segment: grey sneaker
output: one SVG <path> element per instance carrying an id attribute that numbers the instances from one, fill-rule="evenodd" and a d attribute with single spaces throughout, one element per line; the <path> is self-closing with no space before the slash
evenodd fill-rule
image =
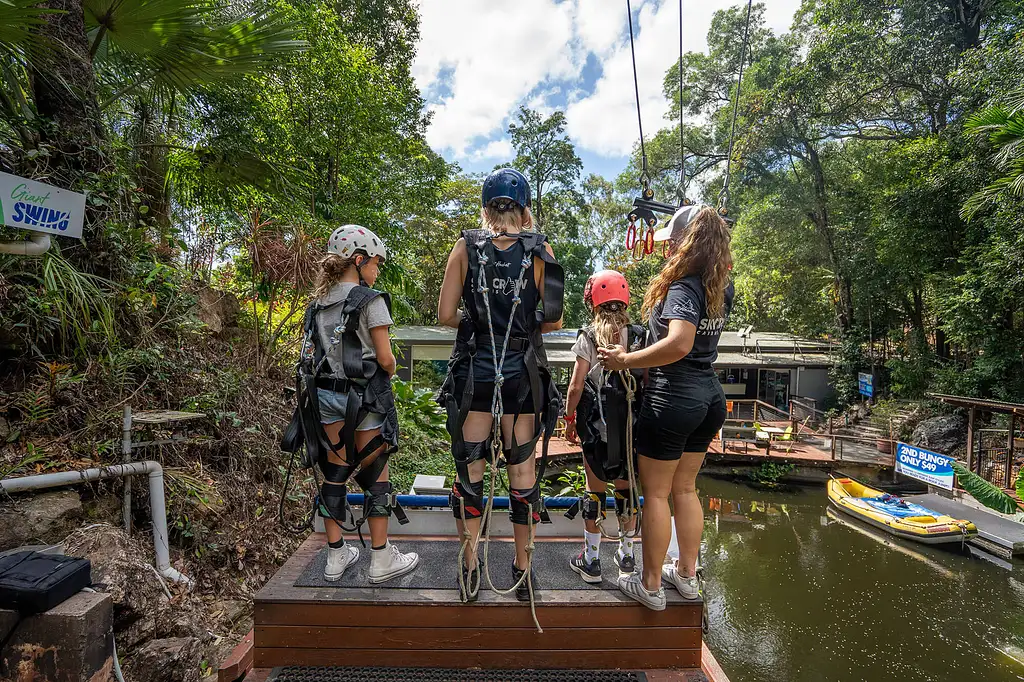
<path id="1" fill-rule="evenodd" d="M 622 574 L 618 579 L 618 585 L 621 592 L 652 610 L 657 611 L 665 610 L 667 603 L 667 598 L 663 588 L 659 588 L 656 592 L 650 592 L 643 586 L 640 574 L 636 573 Z"/>
<path id="2" fill-rule="evenodd" d="M 333 582 L 339 580 L 347 568 L 352 565 L 358 560 L 359 554 L 359 548 L 350 544 L 346 544 L 338 548 L 327 547 L 327 562 L 325 570 L 324 579 L 329 582 Z"/>
<path id="3" fill-rule="evenodd" d="M 664 564 L 662 570 L 662 580 L 673 585 L 685 599 L 689 599 L 694 600 L 699 598 L 700 594 L 700 585 L 697 575 L 688 577 L 681 575 L 678 571 L 678 560 L 676 559 L 669 563 Z"/>
<path id="4" fill-rule="evenodd" d="M 624 554 L 621 549 L 621 548 L 616 551 L 615 556 L 616 563 L 619 569 L 623 573 L 631 573 L 635 571 L 636 565 L 634 556 L 629 554 Z"/>

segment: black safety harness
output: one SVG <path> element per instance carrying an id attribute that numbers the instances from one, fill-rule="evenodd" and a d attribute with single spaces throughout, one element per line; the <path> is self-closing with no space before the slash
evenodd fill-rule
<path id="1" fill-rule="evenodd" d="M 408 523 L 408 519 L 389 483 L 376 482 L 398 444 L 398 420 L 389 376 L 376 360 L 363 358 L 363 346 L 357 332 L 362 311 L 372 301 L 380 297 L 391 311 L 391 302 L 388 294 L 360 285 L 353 288 L 344 299 L 324 305 L 315 300 L 307 309 L 303 323 L 304 341 L 296 372 L 297 405 L 281 445 L 283 450 L 294 453 L 303 452 L 299 463 L 303 469 L 318 465 L 324 476 L 317 505 L 322 516 L 332 519 L 348 532 L 359 532 L 369 517 L 395 515 L 401 524 Z M 318 389 L 346 394 L 348 399 L 343 427 L 338 442 L 331 442 L 322 424 Z M 383 414 L 385 419 L 381 432 L 362 448 L 357 450 L 355 437 L 358 425 L 371 413 Z M 318 317 L 323 312 L 341 306 L 340 322 L 329 336 L 329 348 L 323 347 L 319 337 Z M 346 482 L 353 477 L 365 493 L 363 516 L 357 521 L 348 506 Z M 342 346 L 342 368 L 332 368 L 327 357 L 340 342 Z M 347 463 L 341 466 L 329 460 L 328 453 L 344 454 Z M 360 468 L 360 462 L 382 448 L 382 452 L 369 464 Z M 351 526 L 344 525 L 350 516 L 354 520 Z"/>
<path id="2" fill-rule="evenodd" d="M 467 283 L 471 295 L 464 295 L 465 309 L 448 367 L 448 375 L 438 394 L 438 401 L 446 410 L 457 474 L 450 499 L 455 517 L 462 519 L 485 517 L 480 531 L 489 533 L 487 519 L 493 498 L 494 482 L 500 466 L 520 464 L 533 454 L 537 442 L 543 437 L 540 463 L 535 484 L 530 490 L 509 490 L 513 522 L 530 525 L 550 521 L 540 496 L 540 484 L 547 464 L 548 448 L 561 408 L 561 397 L 551 376 L 542 339 L 542 323 L 559 321 L 563 315 L 564 271 L 546 249 L 546 238 L 541 234 L 526 232 L 506 236 L 518 239 L 523 245 L 523 260 L 514 290 L 511 312 L 500 354 L 491 315 L 491 285 L 497 278 L 497 252 L 492 240 L 499 236 L 484 229 L 462 232 L 468 255 Z M 466 443 L 462 429 L 472 407 L 475 380 L 494 381 L 492 406 L 493 428 L 488 439 L 480 443 Z M 510 351 L 523 353 L 527 381 L 520 381 L 513 408 L 507 411 L 502 399 L 503 367 L 506 353 Z M 514 426 L 528 395 L 532 396 L 536 430 L 529 442 L 517 445 Z M 492 488 L 486 506 L 483 501 L 483 483 L 470 481 L 469 464 L 486 457 L 490 458 Z M 474 362 L 480 343 L 491 344 L 495 367 L 493 376 L 474 377 Z M 501 434 L 501 417 L 509 413 L 514 414 L 510 448 L 504 449 Z M 542 301 L 533 276 L 535 258 L 545 263 Z M 460 394 L 456 389 L 456 376 L 465 376 L 465 385 Z M 463 539 L 460 562 L 468 542 L 479 543 L 480 537 Z M 516 326 L 526 330 L 526 336 L 514 337 L 511 333 Z M 516 510 L 528 508 L 527 518 L 519 518 Z M 528 569 L 519 581 L 530 580 Z M 486 576 L 487 555 L 485 546 L 484 560 Z"/>

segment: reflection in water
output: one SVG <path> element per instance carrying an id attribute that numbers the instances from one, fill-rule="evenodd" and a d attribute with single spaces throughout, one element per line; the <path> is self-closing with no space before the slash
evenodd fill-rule
<path id="1" fill-rule="evenodd" d="M 733 682 L 997 682 L 1024 680 L 1024 567 L 972 558 L 971 552 L 936 548 L 901 540 L 829 510 L 824 487 L 788 492 L 763 492 L 744 485 L 701 478 L 699 485 L 705 512 L 703 560 L 711 622 L 707 643 Z"/>

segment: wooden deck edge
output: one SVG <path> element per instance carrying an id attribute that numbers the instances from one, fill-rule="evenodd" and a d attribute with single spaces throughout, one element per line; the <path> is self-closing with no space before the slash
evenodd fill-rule
<path id="1" fill-rule="evenodd" d="M 649 669 L 643 671 L 647 675 L 649 682 L 686 682 L 689 678 L 687 672 L 693 669 Z M 273 668 L 253 668 L 247 674 L 243 682 L 266 682 L 272 672 Z M 707 670 L 702 668 L 702 672 L 707 676 L 710 682 L 730 682 L 725 676 L 719 677 L 712 677 Z"/>
<path id="2" fill-rule="evenodd" d="M 235 682 L 245 677 L 253 667 L 254 657 L 254 629 L 248 632 L 243 639 L 234 649 L 230 655 L 221 665 L 218 670 L 217 682 Z"/>
<path id="3" fill-rule="evenodd" d="M 728 678 L 717 661 L 704 642 L 702 640 L 701 651 L 701 669 L 710 681 L 708 682 L 730 682 Z"/>

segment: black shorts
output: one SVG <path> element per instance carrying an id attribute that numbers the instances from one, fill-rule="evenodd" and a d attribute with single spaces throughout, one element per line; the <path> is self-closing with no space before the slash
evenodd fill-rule
<path id="1" fill-rule="evenodd" d="M 474 382 L 474 391 L 470 411 L 491 413 L 494 390 L 494 382 Z M 506 415 L 515 414 L 517 401 L 521 381 L 529 381 L 526 376 L 506 379 L 502 386 L 502 392 L 503 410 Z M 519 414 L 534 414 L 534 402 L 528 388 L 527 394 L 519 410 Z M 455 381 L 455 397 L 457 404 L 461 404 L 466 381 L 463 377 Z"/>
<path id="2" fill-rule="evenodd" d="M 636 448 L 639 455 L 663 461 L 678 460 L 683 453 L 705 453 L 726 420 L 726 398 L 715 372 L 694 371 L 670 376 L 652 375 L 646 387 L 637 427 Z"/>

